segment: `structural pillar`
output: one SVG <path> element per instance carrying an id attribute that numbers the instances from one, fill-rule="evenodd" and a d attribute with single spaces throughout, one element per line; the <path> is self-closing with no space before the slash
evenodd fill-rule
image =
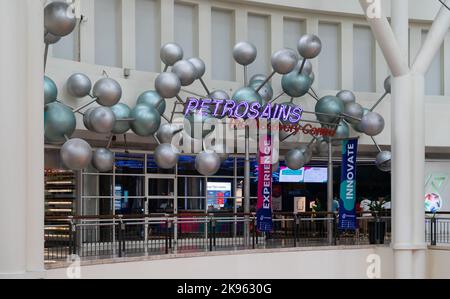
<path id="1" fill-rule="evenodd" d="M 0 119 L 0 136 L 2 143 L 0 150 L 0 189 L 2 193 L 0 197 L 0 266 L 0 278 L 40 278 L 44 276 L 44 163 L 43 72 L 44 56 L 43 1 L 29 0 L 0 0 L 0 36 L 4 42 L 0 51 L 0 109 L 3 113 Z"/>

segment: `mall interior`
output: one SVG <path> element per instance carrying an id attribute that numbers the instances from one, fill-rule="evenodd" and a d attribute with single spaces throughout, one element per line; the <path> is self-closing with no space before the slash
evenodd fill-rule
<path id="1" fill-rule="evenodd" d="M 0 278 L 422 278 L 450 278 L 450 139 L 447 134 L 450 128 L 450 1 L 428 0 L 72 0 L 6 0 L 0 2 L 0 38 L 4 43 L 0 50 L 0 135 L 3 145 L 0 149 L 0 240 Z M 262 163 L 258 151 L 258 129 L 232 129 L 226 122 L 226 146 L 216 139 L 212 152 L 206 144 L 214 129 L 204 126 L 210 116 L 187 115 L 186 104 L 188 98 L 215 98 L 238 102 L 284 103 L 302 109 L 302 128 L 334 128 L 335 136 L 328 138 L 301 129 L 297 134 L 271 131 L 277 142 L 272 149 L 271 230 L 263 231 L 259 219 Z M 343 229 L 343 174 L 346 169 L 343 150 L 353 140 L 357 141 L 353 198 L 354 229 Z M 337 113 L 331 105 L 320 110 L 320 104 L 328 100 L 342 108 Z M 193 126 L 200 122 L 200 139 L 192 134 Z"/>

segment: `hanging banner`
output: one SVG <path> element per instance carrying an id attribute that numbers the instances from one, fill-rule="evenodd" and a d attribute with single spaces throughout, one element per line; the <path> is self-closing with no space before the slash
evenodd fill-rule
<path id="1" fill-rule="evenodd" d="M 350 139 L 352 140 L 343 141 L 343 147 L 342 170 L 340 190 L 339 215 L 339 230 L 357 230 L 356 201 L 356 164 L 358 143 L 358 139 Z"/>
<path id="2" fill-rule="evenodd" d="M 258 179 L 258 191 L 257 214 L 256 213 L 257 221 L 257 229 L 261 232 L 271 232 L 273 229 L 272 206 L 272 139 L 270 135 L 268 135 L 261 138 L 260 140 L 258 168 L 259 168 Z"/>

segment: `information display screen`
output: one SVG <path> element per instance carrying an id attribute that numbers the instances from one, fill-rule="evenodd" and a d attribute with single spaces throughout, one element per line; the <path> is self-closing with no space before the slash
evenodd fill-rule
<path id="1" fill-rule="evenodd" d="M 207 184 L 208 200 L 208 207 L 210 208 L 219 209 L 224 207 L 227 199 L 231 197 L 232 186 L 231 183 L 225 182 L 208 182 Z"/>
<path id="2" fill-rule="evenodd" d="M 280 172 L 280 182 L 289 183 L 327 183 L 328 177 L 327 168 L 312 167 L 305 167 L 298 170 L 292 170 L 287 167 L 281 167 Z"/>

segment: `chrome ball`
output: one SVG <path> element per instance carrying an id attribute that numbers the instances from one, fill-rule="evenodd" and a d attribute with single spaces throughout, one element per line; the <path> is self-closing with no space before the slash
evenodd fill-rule
<path id="1" fill-rule="evenodd" d="M 198 154 L 195 161 L 195 167 L 197 171 L 201 174 L 205 176 L 212 176 L 218 172 L 222 163 L 220 158 L 219 155 L 214 152 L 209 152 L 205 151 Z"/>
<path id="2" fill-rule="evenodd" d="M 164 113 L 166 109 L 166 101 L 155 91 L 146 91 L 139 96 L 137 100 L 137 105 L 147 105 L 152 107 L 158 110 L 160 114 Z"/>
<path id="3" fill-rule="evenodd" d="M 178 133 L 182 131 L 182 127 L 178 125 L 166 123 L 166 124 L 161 125 L 157 133 L 157 137 L 160 143 L 163 144 L 168 143 L 166 144 L 171 144 L 174 139 L 174 136 Z"/>
<path id="4" fill-rule="evenodd" d="M 157 132 L 160 126 L 161 122 L 161 117 L 159 113 L 155 108 L 145 105 L 137 105 L 131 112 L 130 117 L 135 120 L 131 122 L 131 128 L 134 133 L 139 136 L 143 137 L 147 137 L 152 135 Z"/>
<path id="5" fill-rule="evenodd" d="M 352 103 L 348 103 L 345 107 L 344 113 L 346 114 L 345 120 L 351 124 L 357 124 L 360 122 L 356 119 L 362 119 L 362 118 L 364 114 L 364 108 L 359 104 L 354 102 Z"/>
<path id="6" fill-rule="evenodd" d="M 117 103 L 119 104 L 114 105 L 111 109 L 115 116 L 116 120 L 112 132 L 114 134 L 124 134 L 130 130 L 130 121 L 124 121 L 121 119 L 128 119 L 130 118 L 131 110 L 129 106 L 125 104 L 121 103 Z"/>
<path id="7" fill-rule="evenodd" d="M 168 66 L 172 66 L 177 62 L 183 59 L 184 54 L 181 46 L 175 43 L 167 43 L 161 47 L 160 53 L 160 57 L 163 63 Z"/>
<path id="8" fill-rule="evenodd" d="M 65 2 L 60 1 L 56 1 L 47 5 L 44 10 L 44 24 L 46 31 L 54 35 L 62 37 L 70 34 L 74 29 L 76 25 L 77 20 L 75 14 L 73 6 Z"/>
<path id="9" fill-rule="evenodd" d="M 329 150 L 328 143 L 323 137 L 317 137 L 313 145 L 312 149 L 314 154 L 321 155 L 327 155 Z"/>
<path id="10" fill-rule="evenodd" d="M 376 158 L 376 165 L 379 170 L 385 172 L 390 172 L 391 170 L 391 163 L 392 155 L 390 151 L 383 151 L 379 153 Z"/>
<path id="11" fill-rule="evenodd" d="M 298 170 L 305 166 L 306 162 L 306 157 L 303 151 L 297 148 L 289 151 L 286 155 L 285 159 L 287 167 L 292 170 Z"/>
<path id="12" fill-rule="evenodd" d="M 343 105 L 352 104 L 356 102 L 356 98 L 353 92 L 352 92 L 348 90 L 342 90 L 335 96 L 342 100 L 342 102 L 345 104 Z"/>
<path id="13" fill-rule="evenodd" d="M 57 100 L 58 93 L 58 89 L 54 81 L 48 77 L 46 76 L 44 76 L 44 100 L 45 104 L 53 103 L 54 102 Z"/>
<path id="14" fill-rule="evenodd" d="M 315 35 L 309 34 L 302 36 L 298 42 L 298 46 L 297 47 L 299 52 L 301 56 L 307 59 L 312 59 L 318 56 L 320 53 L 322 49 L 322 43 L 319 37 Z"/>
<path id="15" fill-rule="evenodd" d="M 384 88 L 386 93 L 390 94 L 391 92 L 391 76 L 389 76 L 389 78 L 388 76 L 384 82 Z"/>
<path id="16" fill-rule="evenodd" d="M 89 131 L 93 131 L 93 128 L 92 128 L 90 116 L 92 112 L 96 109 L 96 107 L 92 107 L 90 108 L 84 112 L 83 117 L 83 121 L 85 128 L 89 130 Z"/>
<path id="17" fill-rule="evenodd" d="M 233 56 L 236 62 L 241 65 L 246 66 L 252 63 L 256 60 L 257 54 L 257 48 L 252 44 L 248 42 L 240 42 L 235 45 L 235 46 L 233 50 Z"/>
<path id="18" fill-rule="evenodd" d="M 272 100 L 274 94 L 273 89 L 270 83 L 266 83 L 259 91 L 258 93 L 262 98 L 265 103 L 266 103 Z M 252 81 L 254 82 L 250 83 L 249 87 L 255 90 L 256 91 L 261 85 L 265 81 Z"/>
<path id="19" fill-rule="evenodd" d="M 156 148 L 154 155 L 154 158 L 155 162 L 159 168 L 166 169 L 173 169 L 177 164 L 179 159 L 179 155 L 180 153 L 178 149 L 176 147 L 169 143 L 165 143 L 160 145 Z"/>
<path id="20" fill-rule="evenodd" d="M 305 164 L 306 164 L 310 163 L 313 156 L 313 154 L 312 150 L 309 146 L 305 145 L 302 145 L 297 148 L 301 151 L 302 151 L 305 158 Z"/>
<path id="21" fill-rule="evenodd" d="M 284 92 L 288 95 L 295 98 L 303 96 L 307 94 L 313 83 L 313 81 L 308 75 L 300 74 L 295 69 L 292 73 L 287 74 L 282 77 L 282 87 Z"/>
<path id="22" fill-rule="evenodd" d="M 232 100 L 236 102 L 237 105 L 243 102 L 246 102 L 250 105 L 257 102 L 261 105 L 263 105 L 263 100 L 259 93 L 258 93 L 253 89 L 249 87 L 244 87 L 239 89 L 233 94 L 232 99 Z M 244 108 L 238 110 L 239 115 L 243 112 Z"/>
<path id="23" fill-rule="evenodd" d="M 180 80 L 182 86 L 188 86 L 192 84 L 197 78 L 197 71 L 195 67 L 192 63 L 187 60 L 181 60 L 176 63 L 175 64 L 172 69 L 172 72 L 177 75 Z"/>
<path id="24" fill-rule="evenodd" d="M 348 125 L 345 121 L 341 121 L 337 127 L 335 136 L 333 137 L 332 142 L 333 146 L 338 146 L 342 144 L 342 140 L 335 140 L 334 138 L 339 139 L 346 139 L 350 137 L 350 129 Z"/>
<path id="25" fill-rule="evenodd" d="M 276 52 L 272 55 L 271 61 L 273 69 L 273 70 L 279 74 L 287 74 L 293 71 L 297 65 L 298 63 L 299 58 L 297 53 L 293 50 L 289 49 L 283 49 Z"/>
<path id="26" fill-rule="evenodd" d="M 93 96 L 97 99 L 97 103 L 102 106 L 111 107 L 117 104 L 120 100 L 122 96 L 122 89 L 120 85 L 116 80 L 109 78 L 102 78 L 96 82 L 93 88 Z"/>
<path id="27" fill-rule="evenodd" d="M 196 74 L 195 78 L 198 79 L 202 78 L 204 75 L 206 71 L 206 67 L 204 61 L 199 58 L 195 57 L 196 58 L 191 58 L 187 60 L 194 66 L 196 70 Z"/>
<path id="28" fill-rule="evenodd" d="M 54 144 L 60 144 L 65 143 L 66 137 L 70 138 L 74 132 L 76 128 L 76 119 L 74 114 L 70 108 L 62 104 L 57 102 L 52 102 L 54 103 L 47 104 L 44 109 L 44 115 L 45 123 L 44 121 L 45 141 Z"/>
<path id="29" fill-rule="evenodd" d="M 345 107 L 343 102 L 339 98 L 332 96 L 325 96 L 318 101 L 315 107 L 316 116 L 319 121 L 327 123 L 336 123 L 340 120 L 340 116 L 344 111 Z"/>
<path id="30" fill-rule="evenodd" d="M 179 93 L 181 89 L 181 82 L 179 78 L 176 74 L 168 72 L 163 72 L 165 73 L 162 73 L 156 78 L 155 83 L 155 88 L 158 94 L 162 96 L 163 98 L 168 99 L 176 97 Z"/>
<path id="31" fill-rule="evenodd" d="M 250 79 L 249 83 L 250 85 L 255 81 L 265 81 L 267 78 L 267 76 L 263 74 L 255 74 L 257 75 L 253 75 Z"/>
<path id="32" fill-rule="evenodd" d="M 362 130 L 366 135 L 370 136 L 374 136 L 378 135 L 384 130 L 385 124 L 384 118 L 379 114 L 375 112 L 370 112 L 363 116 L 363 117 L 361 121 L 361 126 Z"/>
<path id="33" fill-rule="evenodd" d="M 76 171 L 84 169 L 88 167 L 92 160 L 93 155 L 91 146 L 85 141 L 81 139 L 75 138 L 67 141 L 62 147 L 60 153 L 61 159 L 63 163 L 68 169 Z"/>
<path id="34" fill-rule="evenodd" d="M 44 43 L 47 45 L 51 45 L 55 44 L 61 40 L 61 37 L 56 35 L 50 34 L 52 33 L 47 32 L 44 36 Z"/>
<path id="35" fill-rule="evenodd" d="M 107 107 L 96 107 L 89 115 L 89 122 L 91 127 L 93 131 L 97 133 L 104 134 L 111 133 L 113 129 L 116 122 L 116 118 L 111 108 Z"/>
<path id="36" fill-rule="evenodd" d="M 77 73 L 70 76 L 67 81 L 67 92 L 72 96 L 78 98 L 82 98 L 88 96 L 91 91 L 92 85 L 91 81 L 85 74 Z"/>
<path id="37" fill-rule="evenodd" d="M 110 150 L 105 148 L 100 148 L 102 149 L 97 149 L 94 153 L 92 159 L 92 164 L 96 170 L 97 169 L 100 173 L 106 173 L 112 171 L 114 167 L 114 155 Z"/>
<path id="38" fill-rule="evenodd" d="M 361 121 L 358 121 L 351 125 L 356 132 L 360 133 L 364 133 L 364 130 L 363 130 Z M 370 112 L 370 110 L 366 108 L 363 108 L 363 114 L 361 118 L 361 119 Z"/>

